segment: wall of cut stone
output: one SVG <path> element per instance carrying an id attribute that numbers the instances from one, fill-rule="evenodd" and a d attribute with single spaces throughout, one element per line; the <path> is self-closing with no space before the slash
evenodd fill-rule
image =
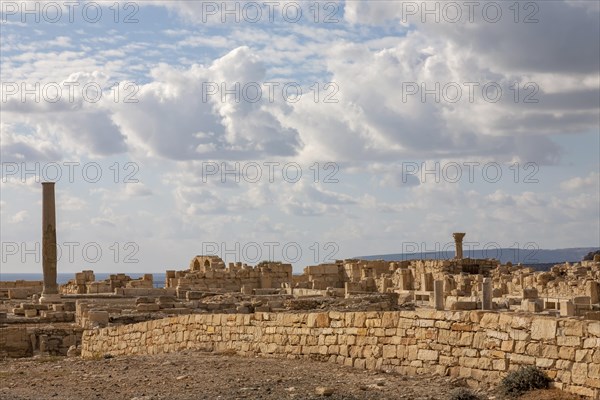
<path id="1" fill-rule="evenodd" d="M 0 328 L 0 358 L 15 358 L 30 357 L 36 354 L 45 354 L 55 356 L 66 356 L 70 346 L 75 346 L 80 345 L 83 329 L 77 327 L 67 328 L 61 328 L 49 325 L 45 326 L 25 327 L 24 326 Z"/>
<path id="2" fill-rule="evenodd" d="M 16 281 L 0 281 L 0 299 L 26 299 L 34 294 L 41 294 L 43 287 L 43 281 L 30 281 L 18 280 Z"/>
<path id="3" fill-rule="evenodd" d="M 308 358 L 319 359 L 364 369 L 390 370 L 402 374 L 411 375 L 433 373 L 467 378 L 474 386 L 481 382 L 495 384 L 509 371 L 525 365 L 538 365 L 554 380 L 554 386 L 567 391 L 600 400 L 600 322 L 509 313 L 418 310 L 414 311 L 371 312 L 276 313 L 189 315 L 144 322 L 136 324 L 85 331 L 82 340 L 82 356 L 91 358 L 109 354 L 116 355 L 155 354 L 190 349 L 210 351 L 235 351 L 242 355 L 253 356 Z"/>

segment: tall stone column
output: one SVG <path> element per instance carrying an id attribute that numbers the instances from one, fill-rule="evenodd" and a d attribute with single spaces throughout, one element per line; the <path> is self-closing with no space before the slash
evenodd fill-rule
<path id="1" fill-rule="evenodd" d="M 462 259 L 463 257 L 463 247 L 462 245 L 463 239 L 466 234 L 467 233 L 453 233 L 453 237 L 455 241 L 455 258 L 458 259 Z"/>
<path id="2" fill-rule="evenodd" d="M 445 298 L 444 291 L 444 281 L 442 280 L 438 280 L 434 281 L 434 305 L 436 310 L 444 310 L 444 302 Z"/>
<path id="3" fill-rule="evenodd" d="M 42 206 L 42 256 L 43 278 L 43 290 L 40 299 L 40 303 L 48 303 L 60 301 L 60 296 L 58 292 L 57 275 L 57 253 L 56 230 L 55 203 L 55 182 L 42 182 L 43 193 Z"/>

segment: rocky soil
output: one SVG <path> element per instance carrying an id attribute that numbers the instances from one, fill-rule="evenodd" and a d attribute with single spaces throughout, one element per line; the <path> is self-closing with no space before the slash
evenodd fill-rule
<path id="1" fill-rule="evenodd" d="M 295 399 L 363 399 L 448 400 L 452 391 L 463 384 L 460 380 L 429 376 L 407 377 L 381 372 L 364 371 L 317 361 L 255 358 L 245 358 L 231 355 L 196 352 L 184 352 L 152 356 L 120 357 L 96 360 L 82 360 L 78 358 L 46 357 L 0 360 L 0 400 L 39 400 L 48 399 L 71 400 L 105 399 L 109 400 L 210 399 L 268 399 L 272 400 Z M 577 399 L 552 390 L 529 398 L 560 400 Z M 490 390 L 479 390 L 482 399 L 501 399 Z"/>

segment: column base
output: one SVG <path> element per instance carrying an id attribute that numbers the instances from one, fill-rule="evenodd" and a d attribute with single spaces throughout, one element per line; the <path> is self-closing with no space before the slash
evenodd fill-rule
<path id="1" fill-rule="evenodd" d="M 39 300 L 39 303 L 42 304 L 54 303 L 58 303 L 62 302 L 61 295 L 59 294 L 42 294 Z"/>

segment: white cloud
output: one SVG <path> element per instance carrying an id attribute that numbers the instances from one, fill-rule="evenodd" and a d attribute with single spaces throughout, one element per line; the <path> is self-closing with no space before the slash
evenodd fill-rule
<path id="1" fill-rule="evenodd" d="M 58 162 L 62 160 L 95 160 L 107 166 L 116 161 L 134 161 L 141 165 L 138 184 L 57 185 L 62 233 L 79 239 L 134 240 L 146 245 L 151 262 L 165 264 L 198 251 L 201 241 L 295 240 L 333 242 L 345 248 L 338 256 L 394 251 L 407 241 L 449 241 L 449 232 L 466 229 L 470 238 L 502 242 L 506 246 L 533 240 L 553 246 L 586 245 L 599 240 L 591 225 L 598 220 L 598 172 L 588 172 L 599 163 L 590 149 L 597 147 L 598 113 L 598 7 L 590 2 L 539 2 L 539 24 L 515 24 L 509 9 L 500 23 L 423 24 L 413 19 L 403 24 L 399 1 L 345 1 L 343 18 L 338 24 L 288 23 L 198 23 L 202 2 L 155 2 L 150 6 L 167 8 L 150 23 L 141 21 L 126 35 L 121 25 L 99 26 L 92 31 L 66 25 L 58 36 L 41 25 L 28 32 L 15 25 L 2 25 L 2 82 L 98 82 L 106 93 L 98 103 L 86 102 L 78 92 L 74 101 L 26 102 L 13 98 L 2 104 L 1 153 L 3 162 Z M 535 162 L 539 165 L 572 163 L 572 173 L 557 185 L 514 186 L 504 181 L 496 185 L 439 183 L 401 174 L 402 161 L 418 161 Z M 202 179 L 202 162 L 225 162 L 230 169 L 236 161 L 267 161 L 300 163 L 306 175 L 300 182 L 253 183 Z M 34 177 L 12 176 L 3 181 L 2 220 L 23 220 L 9 234 L 39 237 L 38 223 L 40 188 Z M 309 88 L 297 103 L 283 101 L 279 91 L 272 103 L 264 86 L 262 99 L 254 103 L 216 95 L 202 98 L 206 83 L 226 84 L 269 81 L 321 84 L 318 102 Z M 463 88 L 462 98 L 455 103 L 417 95 L 405 97 L 403 83 L 432 86 L 456 83 Z M 481 99 L 481 92 L 471 103 L 465 82 L 498 82 L 504 94 L 496 104 Z M 308 168 L 315 163 L 335 162 L 340 167 L 338 184 L 315 183 Z M 126 82 L 138 82 L 137 103 L 123 103 Z M 523 103 L 529 82 L 538 84 L 537 103 Z M 121 98 L 115 102 L 110 87 L 116 80 Z M 519 102 L 514 102 L 512 84 L 519 86 Z M 322 87 L 331 80 L 338 87 L 333 92 Z M 326 94 L 338 102 L 324 102 Z"/>
<path id="2" fill-rule="evenodd" d="M 588 176 L 584 177 L 575 177 L 562 182 L 561 182 L 560 186 L 563 190 L 571 192 L 574 191 L 587 191 L 593 193 L 597 193 L 600 185 L 600 174 L 597 172 L 591 172 Z"/>
<path id="3" fill-rule="evenodd" d="M 21 210 L 13 215 L 10 219 L 9 222 L 13 224 L 18 224 L 27 221 L 29 218 L 29 214 L 27 210 Z"/>

